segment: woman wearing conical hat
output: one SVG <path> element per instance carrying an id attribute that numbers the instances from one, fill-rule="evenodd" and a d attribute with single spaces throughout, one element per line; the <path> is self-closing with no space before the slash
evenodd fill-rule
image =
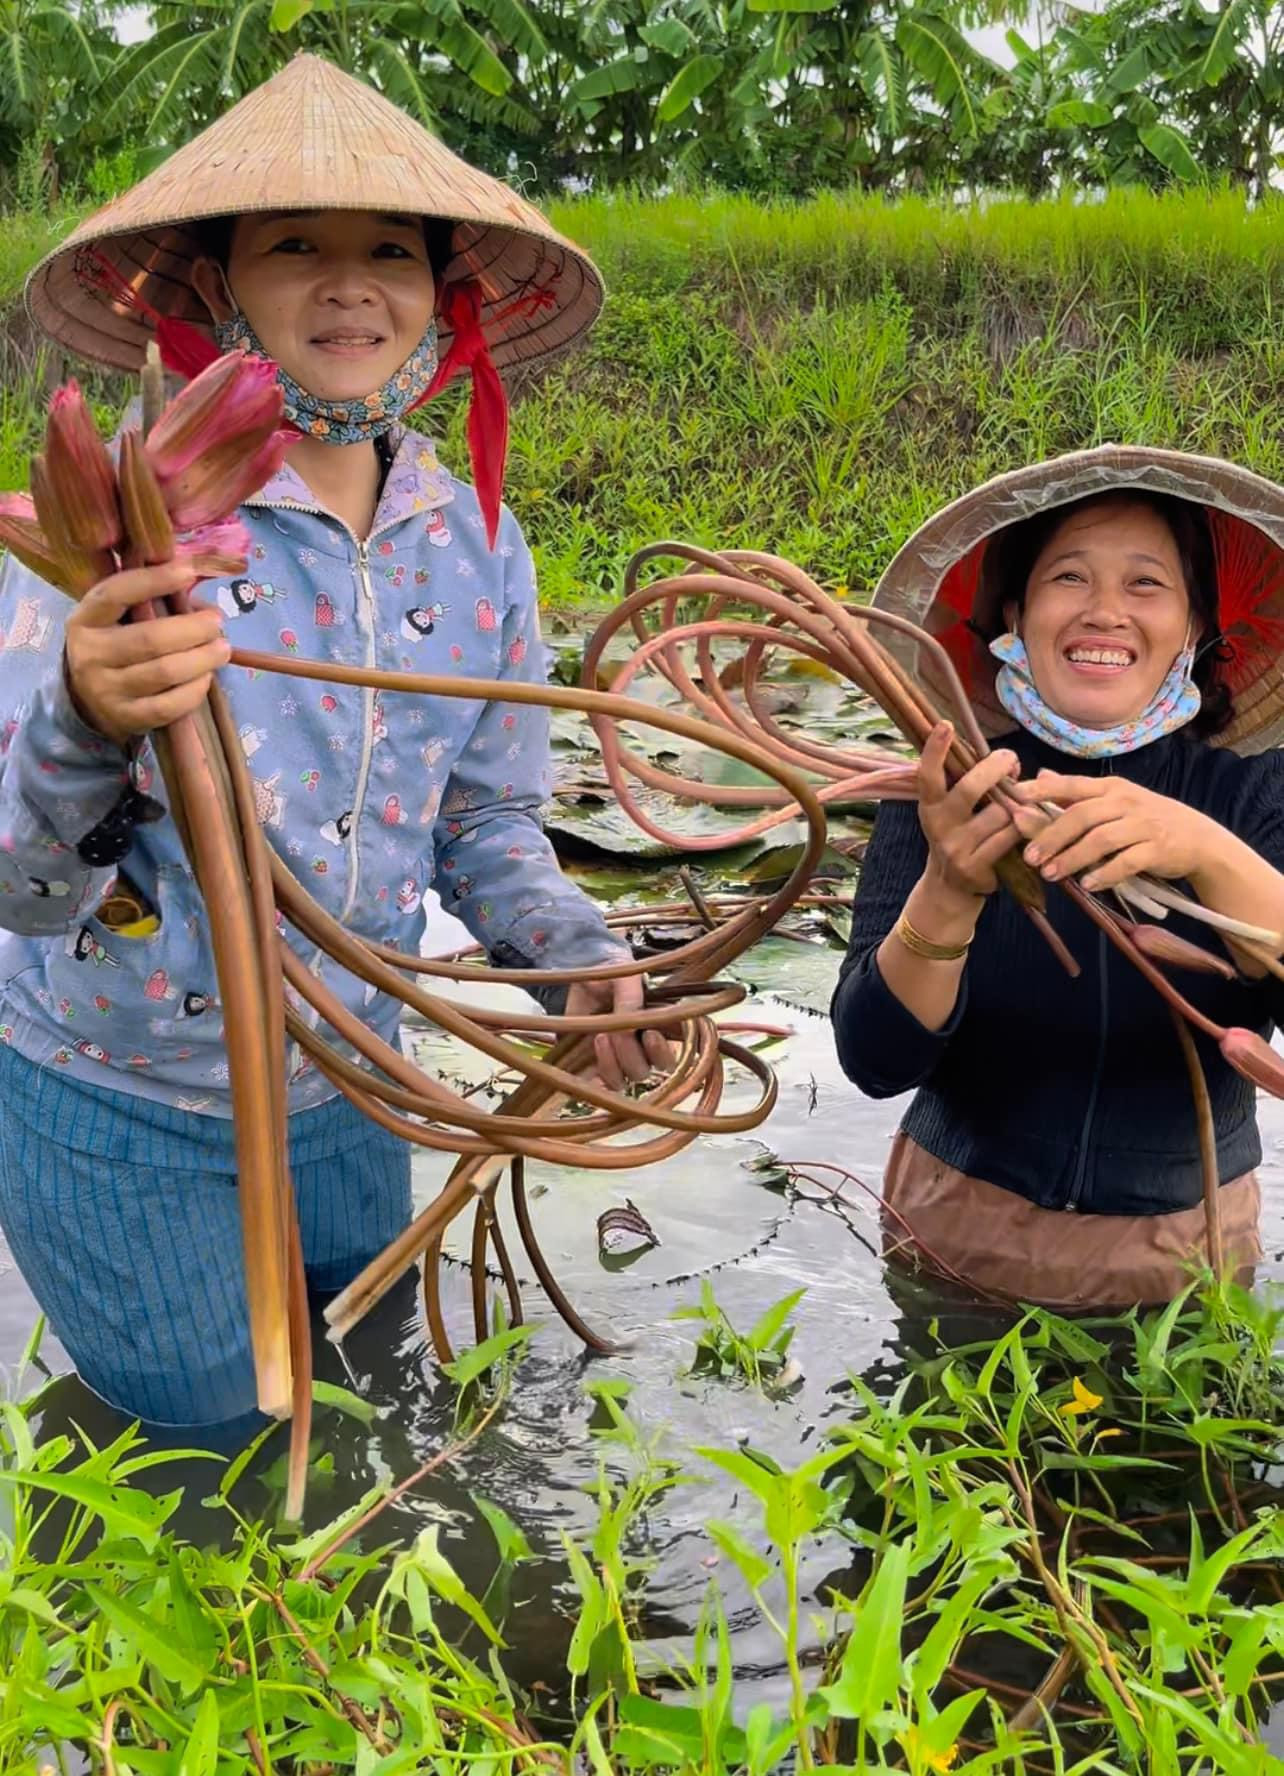
<path id="1" fill-rule="evenodd" d="M 997 891 L 995 865 L 1018 847 L 1049 883 L 1071 876 L 1105 891 L 1141 872 L 1188 886 L 1209 910 L 1273 933 L 1284 932 L 1284 756 L 1271 749 L 1284 731 L 1284 490 L 1229 464 L 1170 452 L 1104 447 L 1003 476 L 939 513 L 899 552 L 880 584 L 875 603 L 920 621 L 946 645 L 995 750 L 950 789 L 942 772 L 949 728 L 935 733 L 922 754 L 919 804 L 881 807 L 864 863 L 849 951 L 832 1007 L 840 1058 L 849 1076 L 871 1097 L 916 1091 L 896 1135 L 884 1183 L 890 1237 L 984 1290 L 1058 1306 L 1167 1300 L 1206 1257 L 1199 1141 L 1186 1066 L 1165 1002 L 1064 895 L 1048 892 L 1048 915 L 1082 971 L 1072 980 L 1009 895 Z M 1260 1143 L 1252 1085 L 1229 1066 L 1215 1042 L 1196 1034 L 1216 1127 L 1221 1216 L 1228 1261 L 1245 1269 L 1258 1257 Z M 1284 1017 L 1284 985 L 1260 963 L 1240 960 L 1241 972 L 1176 974 L 1182 993 L 1218 1025 L 1269 1033 Z M 984 792 L 1005 777 L 1024 803 L 1056 803 L 1063 812 L 1025 839 Z M 1208 948 L 1209 929 L 1174 913 L 1169 929 Z"/>
<path id="2" fill-rule="evenodd" d="M 536 360 L 580 337 L 600 307 L 600 282 L 591 262 L 509 189 L 465 165 L 378 95 L 316 58 L 301 57 L 79 230 L 31 276 L 28 303 L 49 336 L 98 363 L 136 369 L 155 336 L 170 367 L 186 375 L 237 344 L 274 360 L 296 440 L 280 473 L 239 512 L 254 543 L 247 573 L 204 589 L 204 609 L 121 627 L 127 608 L 184 584 L 181 565 L 114 575 L 73 608 L 9 560 L 0 585 L 0 713 L 9 720 L 0 789 L 0 1221 L 24 1274 L 84 1379 L 111 1403 L 153 1424 L 235 1430 L 253 1410 L 255 1394 L 236 1207 L 229 1092 L 213 961 L 196 888 L 141 737 L 198 705 L 231 643 L 383 668 L 538 682 L 545 673 L 530 555 L 500 496 L 507 413 L 497 368 Z M 429 886 L 504 966 L 572 967 L 621 959 L 622 950 L 589 900 L 562 876 L 537 818 L 551 785 L 546 713 L 533 707 L 426 700 L 235 673 L 227 683 L 267 837 L 328 910 L 366 939 L 417 951 Z M 410 1205 L 408 1149 L 363 1119 L 296 1055 L 289 1082 L 291 1157 L 310 1283 L 339 1288 L 406 1224 Z M 403 418 L 457 369 L 471 373 L 474 487 L 454 478 Z M 654 1034 L 599 1042 L 604 1078 L 641 1077 L 666 1052 Z M 354 1012 L 395 1042 L 398 1006 L 346 976 L 330 982 Z M 632 984 L 574 991 L 570 1010 L 641 1002 Z"/>

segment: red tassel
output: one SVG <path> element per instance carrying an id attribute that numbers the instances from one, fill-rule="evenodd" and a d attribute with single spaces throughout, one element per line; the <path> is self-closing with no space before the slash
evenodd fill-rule
<path id="1" fill-rule="evenodd" d="M 984 540 L 952 565 L 942 580 L 937 597 L 965 620 L 973 615 L 976 596 L 979 586 L 986 545 Z"/>
<path id="2" fill-rule="evenodd" d="M 191 381 L 221 355 L 215 343 L 190 322 L 159 314 L 98 248 L 87 248 L 76 257 L 75 274 L 81 286 L 101 295 L 152 323 L 164 367 Z"/>
<path id="3" fill-rule="evenodd" d="M 473 384 L 467 431 L 473 479 L 486 525 L 488 546 L 494 549 L 499 523 L 509 432 L 509 413 L 505 392 L 481 323 L 482 292 L 475 280 L 463 280 L 447 285 L 441 299 L 441 315 L 454 334 L 451 346 L 426 392 L 414 406 L 430 400 L 460 372 L 471 368 Z M 555 292 L 547 285 L 529 290 L 492 316 L 490 325 L 501 328 L 512 318 L 529 316 L 556 303 Z"/>
<path id="4" fill-rule="evenodd" d="M 507 399 L 481 324 L 481 289 L 474 279 L 447 284 L 442 296 L 441 315 L 454 334 L 451 345 L 417 407 L 431 399 L 465 368 L 472 372 L 472 394 L 467 426 L 467 434 L 473 479 L 485 522 L 488 545 L 493 550 L 498 532 L 509 427 Z"/>
<path id="5" fill-rule="evenodd" d="M 1207 513 L 1216 563 L 1218 586 L 1218 622 L 1224 641 L 1223 659 L 1217 671 L 1233 691 L 1242 690 L 1253 678 L 1264 657 L 1273 658 L 1284 652 L 1284 552 L 1253 524 L 1211 507 Z"/>
<path id="6" fill-rule="evenodd" d="M 163 366 L 190 381 L 217 360 L 221 354 L 216 344 L 196 327 L 188 322 L 170 317 L 160 317 L 156 324 L 157 341 Z"/>

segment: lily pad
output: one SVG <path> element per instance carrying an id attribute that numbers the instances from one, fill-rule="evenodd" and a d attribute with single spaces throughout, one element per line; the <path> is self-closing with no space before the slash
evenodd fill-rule
<path id="1" fill-rule="evenodd" d="M 822 941 L 797 941 L 774 935 L 764 938 L 726 971 L 733 978 L 755 987 L 759 992 L 771 995 L 788 1005 L 826 1015 L 835 986 L 841 955 L 832 944 Z"/>
<path id="2" fill-rule="evenodd" d="M 681 847 L 664 844 L 642 831 L 620 805 L 612 800 L 583 800 L 558 802 L 544 816 L 545 829 L 555 836 L 559 855 L 629 855 L 649 859 L 684 855 Z M 722 811 L 703 804 L 677 805 L 671 798 L 644 793 L 637 799 L 658 824 L 695 837 L 730 835 L 746 822 L 744 810 Z"/>

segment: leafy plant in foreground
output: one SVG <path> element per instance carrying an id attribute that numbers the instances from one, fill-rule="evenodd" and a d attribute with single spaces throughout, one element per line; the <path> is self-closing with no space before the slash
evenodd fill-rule
<path id="1" fill-rule="evenodd" d="M 292 1539 L 246 1518 L 233 1497 L 244 1459 L 226 1467 L 213 1495 L 229 1526 L 226 1547 L 197 1550 L 172 1533 L 179 1492 L 162 1488 L 173 1454 L 146 1451 L 132 1430 L 103 1448 L 33 1435 L 29 1405 L 0 1406 L 0 1772 L 33 1772 L 48 1763 L 145 1776 L 190 1772 L 559 1771 L 607 1776 L 763 1776 L 774 1770 L 1083 1776 L 1271 1776 L 1284 1766 L 1260 1741 L 1260 1725 L 1284 1675 L 1284 1537 L 1273 1474 L 1284 1373 L 1273 1352 L 1280 1311 L 1231 1288 L 1185 1297 L 1160 1313 L 1084 1323 L 1033 1312 L 988 1343 L 935 1352 L 887 1400 L 852 1382 L 853 1413 L 820 1450 L 792 1469 L 755 1448 L 703 1448 L 680 1463 L 628 1412 L 626 1382 L 595 1384 L 597 1526 L 564 1544 L 575 1593 L 558 1722 L 541 1724 L 510 1677 L 498 1582 L 477 1598 L 454 1567 L 434 1521 L 395 1546 L 379 1525 L 386 1485 L 316 1532 Z M 654 1507 L 671 1490 L 713 1472 L 734 1481 L 739 1505 L 705 1528 L 722 1565 L 685 1647 L 661 1663 L 645 1634 Z M 779 1693 L 739 1706 L 733 1637 L 749 1607 L 779 1646 Z M 478 1503 L 495 1536 L 500 1576 L 534 1551 L 506 1511 Z M 461 1453 L 503 1408 L 501 1392 L 412 1481 Z M 477 1376 L 508 1352 L 478 1347 Z M 816 1593 L 817 1556 L 832 1575 Z"/>
<path id="2" fill-rule="evenodd" d="M 788 1352 L 795 1331 L 788 1319 L 806 1292 L 802 1287 L 790 1293 L 768 1308 L 745 1335 L 738 1332 L 717 1300 L 708 1278 L 702 1281 L 700 1303 L 675 1309 L 670 1318 L 698 1322 L 702 1329 L 698 1337 L 691 1367 L 692 1374 L 711 1374 L 724 1379 L 739 1377 L 760 1390 L 786 1386 L 799 1377 L 796 1365 L 789 1365 Z"/>

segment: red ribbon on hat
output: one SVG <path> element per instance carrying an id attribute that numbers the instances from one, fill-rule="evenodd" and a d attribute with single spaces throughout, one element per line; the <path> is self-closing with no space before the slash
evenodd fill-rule
<path id="1" fill-rule="evenodd" d="M 453 335 L 450 348 L 417 406 L 431 399 L 463 370 L 472 370 L 472 392 L 466 428 L 473 480 L 485 522 L 488 546 L 494 548 L 499 524 L 509 433 L 509 413 L 506 395 L 481 320 L 482 290 L 474 279 L 448 283 L 442 294 L 439 313 Z M 547 285 L 531 290 L 491 316 L 491 327 L 501 327 L 512 318 L 534 314 L 556 302 L 554 292 Z"/>
<path id="2" fill-rule="evenodd" d="M 474 279 L 447 284 L 442 296 L 438 313 L 453 333 L 451 345 L 423 396 L 415 406 L 428 402 L 460 372 L 472 370 L 472 392 L 467 423 L 467 435 L 473 479 L 485 523 L 488 546 L 494 548 L 498 529 L 509 432 L 508 402 L 481 323 L 482 291 Z"/>

